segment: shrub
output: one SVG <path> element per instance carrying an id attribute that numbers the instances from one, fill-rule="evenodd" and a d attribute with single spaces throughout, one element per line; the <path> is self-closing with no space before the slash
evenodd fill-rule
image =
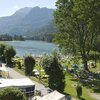
<path id="1" fill-rule="evenodd" d="M 13 64 L 12 63 L 11 59 L 16 55 L 16 50 L 11 46 L 7 46 L 4 51 L 4 53 L 7 65 Z"/>
<path id="2" fill-rule="evenodd" d="M 35 65 L 35 59 L 31 56 L 26 56 L 28 57 L 25 57 L 24 61 L 25 71 L 26 76 L 27 75 L 31 74 Z"/>
<path id="3" fill-rule="evenodd" d="M 22 91 L 17 88 L 12 87 L 8 87 L 8 88 L 1 89 L 0 92 L 0 100 L 26 100 L 26 97 L 23 92 L 20 92 Z"/>
<path id="4" fill-rule="evenodd" d="M 82 94 L 82 87 L 78 85 L 76 88 L 77 96 L 77 97 L 81 98 L 80 97 Z"/>

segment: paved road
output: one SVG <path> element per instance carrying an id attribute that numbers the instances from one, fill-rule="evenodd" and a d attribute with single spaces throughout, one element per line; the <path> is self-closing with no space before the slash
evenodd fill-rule
<path id="1" fill-rule="evenodd" d="M 9 72 L 9 77 L 16 79 L 21 78 L 29 78 L 27 77 L 23 75 L 22 75 L 11 68 L 7 67 L 7 69 Z M 43 95 L 47 94 L 47 88 L 41 84 L 40 84 L 35 81 L 33 81 L 35 84 L 35 90 L 41 90 L 41 91 Z"/>

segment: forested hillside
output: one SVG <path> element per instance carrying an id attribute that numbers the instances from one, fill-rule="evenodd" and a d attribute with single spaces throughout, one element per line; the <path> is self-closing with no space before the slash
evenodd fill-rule
<path id="1" fill-rule="evenodd" d="M 46 35 L 49 34 L 49 35 L 55 33 L 57 30 L 54 24 L 54 20 L 53 15 L 54 9 L 42 8 L 36 7 L 32 8 L 26 7 L 27 8 L 23 8 L 15 12 L 12 16 L 2 17 L 0 19 L 0 34 L 16 35 L 23 35 L 25 37 L 31 38 L 32 40 L 32 38 L 36 39 L 36 38 L 40 39 L 41 35 L 43 38 L 46 33 Z"/>

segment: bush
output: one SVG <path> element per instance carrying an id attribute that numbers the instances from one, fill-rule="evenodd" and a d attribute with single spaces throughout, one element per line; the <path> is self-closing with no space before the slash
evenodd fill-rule
<path id="1" fill-rule="evenodd" d="M 10 88 L 5 88 L 0 90 L 0 100 L 26 100 L 26 97 L 23 92 L 20 92 L 22 91 L 17 88 L 9 87 Z"/>
<path id="2" fill-rule="evenodd" d="M 3 43 L 0 43 L 0 59 L 2 62 L 6 62 L 5 61 L 4 51 L 7 45 Z"/>
<path id="3" fill-rule="evenodd" d="M 26 56 L 28 57 L 25 57 L 24 61 L 25 71 L 26 76 L 27 75 L 31 74 L 35 65 L 35 59 L 31 56 Z"/>
<path id="4" fill-rule="evenodd" d="M 77 97 L 79 97 L 79 99 L 82 94 L 82 87 L 81 86 L 77 86 L 76 89 L 77 93 Z"/>
<path id="5" fill-rule="evenodd" d="M 11 46 L 7 46 L 4 51 L 4 53 L 7 65 L 11 65 L 12 63 L 11 59 L 16 55 L 16 50 Z"/>
<path id="6" fill-rule="evenodd" d="M 58 60 L 58 56 L 55 51 L 54 54 L 51 56 L 47 56 L 47 57 L 43 59 L 42 64 L 43 67 L 47 75 L 49 75 L 48 80 L 48 84 L 51 89 L 56 90 L 60 92 L 63 92 L 64 91 L 65 83 L 65 75 L 64 75 L 62 67 Z"/>

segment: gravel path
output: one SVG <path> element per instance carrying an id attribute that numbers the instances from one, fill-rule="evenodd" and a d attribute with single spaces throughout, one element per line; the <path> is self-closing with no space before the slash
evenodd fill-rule
<path id="1" fill-rule="evenodd" d="M 90 96 L 94 98 L 96 99 L 94 100 L 100 100 L 100 94 L 92 93 L 90 93 Z"/>
<path id="2" fill-rule="evenodd" d="M 21 78 L 29 78 L 27 77 L 23 75 L 22 75 L 14 70 L 14 69 L 7 67 L 7 69 L 9 73 L 9 77 L 16 79 Z M 32 82 L 35 83 L 35 90 L 41 90 L 41 91 L 43 95 L 47 94 L 47 88 L 41 84 L 40 84 L 35 81 Z"/>

